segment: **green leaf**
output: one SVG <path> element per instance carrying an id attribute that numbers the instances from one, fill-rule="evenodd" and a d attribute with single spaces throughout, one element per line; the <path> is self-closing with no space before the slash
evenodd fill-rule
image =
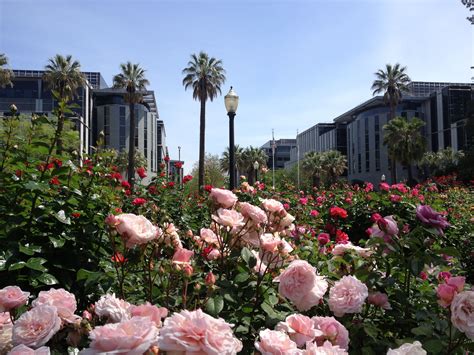
<path id="1" fill-rule="evenodd" d="M 416 259 L 412 259 L 410 263 L 410 267 L 411 271 L 414 276 L 419 276 L 421 271 L 423 270 L 425 264 L 423 260 L 414 258 Z"/>
<path id="2" fill-rule="evenodd" d="M 277 296 L 270 294 L 268 297 L 267 301 L 270 305 L 274 306 L 274 305 L 278 304 L 279 299 L 278 298 Z"/>
<path id="3" fill-rule="evenodd" d="M 224 306 L 224 300 L 220 295 L 216 295 L 215 297 L 209 299 L 206 304 L 206 312 L 213 316 L 217 316 L 222 310 Z"/>
<path id="4" fill-rule="evenodd" d="M 53 245 L 54 248 L 61 248 L 65 243 L 65 239 L 61 239 L 55 238 L 50 236 L 49 239 Z"/>
<path id="5" fill-rule="evenodd" d="M 438 339 L 432 339 L 423 343 L 422 347 L 426 350 L 431 354 L 438 354 L 444 352 L 444 346 L 442 341 Z"/>
<path id="6" fill-rule="evenodd" d="M 8 270 L 11 271 L 21 269 L 25 267 L 26 265 L 27 264 L 23 261 L 20 261 L 16 263 L 10 265 Z"/>
<path id="7" fill-rule="evenodd" d="M 242 283 L 248 280 L 250 276 L 248 273 L 239 273 L 234 279 L 235 282 L 238 283 Z"/>
<path id="8" fill-rule="evenodd" d="M 24 186 L 25 189 L 30 190 L 41 190 L 41 188 L 39 184 L 37 182 L 29 180 Z"/>
<path id="9" fill-rule="evenodd" d="M 30 245 L 21 245 L 20 243 L 19 248 L 19 250 L 20 252 L 30 256 L 34 255 L 36 252 L 40 252 L 41 251 L 41 247 L 40 246 Z"/>
<path id="10" fill-rule="evenodd" d="M 411 330 L 411 331 L 413 334 L 418 335 L 431 335 L 433 332 L 433 330 L 431 326 L 426 324 L 424 324 L 412 329 Z"/>
<path id="11" fill-rule="evenodd" d="M 44 273 L 39 276 L 40 277 L 35 278 L 42 283 L 46 285 L 52 285 L 57 284 L 59 283 L 57 279 L 52 275 L 47 273 Z"/>
<path id="12" fill-rule="evenodd" d="M 41 258 L 31 258 L 26 262 L 26 266 L 31 269 L 43 272 L 47 271 L 47 267 L 46 269 L 42 264 L 43 264 L 48 260 Z"/>
<path id="13" fill-rule="evenodd" d="M 261 306 L 262 310 L 269 316 L 272 318 L 278 318 L 278 316 L 276 312 L 274 311 L 273 306 L 269 304 L 264 302 Z"/>
<path id="14" fill-rule="evenodd" d="M 460 255 L 459 251 L 454 247 L 446 247 L 436 251 L 440 253 L 440 254 L 444 254 L 455 257 L 459 257 Z"/>
<path id="15" fill-rule="evenodd" d="M 364 332 L 369 336 L 374 339 L 376 339 L 378 335 L 379 331 L 378 330 L 374 325 L 365 323 L 363 326 Z"/>

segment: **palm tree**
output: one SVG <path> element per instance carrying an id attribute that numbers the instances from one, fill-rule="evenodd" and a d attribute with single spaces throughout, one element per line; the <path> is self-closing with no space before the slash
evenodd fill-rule
<path id="1" fill-rule="evenodd" d="M 347 161 L 346 157 L 340 152 L 336 150 L 331 150 L 323 153 L 322 156 L 323 160 L 322 165 L 322 169 L 329 185 L 334 183 L 338 180 L 336 179 L 343 174 L 347 167 Z"/>
<path id="2" fill-rule="evenodd" d="M 254 162 L 258 162 L 260 167 L 266 166 L 268 160 L 268 156 L 264 150 L 250 146 L 245 149 L 243 153 L 243 167 L 247 174 L 248 178 L 250 184 L 253 185 L 254 181 Z"/>
<path id="3" fill-rule="evenodd" d="M 244 149 L 238 145 L 235 145 L 234 148 L 235 159 L 236 165 L 238 172 L 240 172 L 244 170 L 243 163 L 243 155 Z M 220 164 L 222 171 L 227 172 L 229 171 L 229 147 L 226 147 L 226 150 L 222 153 L 222 157 L 220 159 Z"/>
<path id="4" fill-rule="evenodd" d="M 309 152 L 305 155 L 302 166 L 304 170 L 312 179 L 312 186 L 318 187 L 320 183 L 321 177 L 323 173 L 323 163 L 324 161 L 322 153 L 312 151 L 314 152 Z"/>
<path id="5" fill-rule="evenodd" d="M 185 77 L 182 82 L 186 90 L 192 87 L 193 93 L 193 100 L 200 100 L 200 133 L 199 156 L 199 170 L 198 177 L 199 191 L 202 192 L 204 181 L 205 140 L 205 116 L 206 102 L 209 98 L 210 102 L 219 95 L 221 95 L 221 86 L 225 81 L 225 71 L 222 65 L 222 61 L 218 60 L 213 57 L 210 58 L 207 53 L 202 51 L 197 55 L 193 53 L 187 67 L 182 72 Z"/>
<path id="6" fill-rule="evenodd" d="M 409 92 L 408 85 L 411 80 L 405 72 L 407 67 L 401 67 L 399 63 L 397 63 L 393 66 L 387 63 L 385 70 L 380 69 L 375 73 L 376 79 L 373 83 L 371 88 L 373 91 L 373 95 L 375 95 L 383 93 L 383 97 L 385 104 L 390 106 L 390 120 L 395 118 L 396 107 L 400 101 L 403 94 Z M 391 168 L 392 181 L 396 183 L 396 164 L 392 159 Z"/>
<path id="7" fill-rule="evenodd" d="M 124 64 L 120 64 L 121 72 L 113 77 L 113 88 L 121 88 L 126 90 L 125 100 L 129 105 L 130 119 L 129 140 L 128 163 L 127 175 L 129 184 L 131 185 L 131 189 L 133 189 L 135 177 L 135 137 L 136 133 L 135 130 L 136 124 L 135 109 L 135 105 L 142 102 L 143 98 L 143 92 L 146 91 L 146 87 L 149 83 L 145 76 L 145 70 L 138 64 L 133 64 L 129 61 Z"/>
<path id="8" fill-rule="evenodd" d="M 3 67 L 8 64 L 8 58 L 2 53 L 0 53 L 0 87 L 4 88 L 8 85 L 13 87 L 11 80 L 14 76 L 12 71 L 10 69 Z"/>
<path id="9" fill-rule="evenodd" d="M 62 154 L 63 147 L 62 134 L 64 127 L 65 116 L 62 107 L 61 103 L 67 103 L 73 99 L 77 93 L 77 89 L 85 85 L 86 79 L 80 70 L 80 63 L 77 61 L 72 59 L 72 55 L 63 56 L 58 54 L 54 57 L 49 59 L 49 63 L 45 67 L 44 79 L 51 89 L 57 92 L 57 100 L 61 102 L 58 106 L 58 121 L 56 133 L 57 147 L 57 154 Z"/>
<path id="10" fill-rule="evenodd" d="M 389 157 L 391 158 L 393 162 L 399 162 L 408 169 L 408 177 L 409 183 L 413 182 L 411 163 L 418 161 L 422 158 L 425 151 L 426 142 L 425 139 L 421 133 L 421 129 L 425 124 L 423 121 L 415 117 L 409 121 L 403 117 L 396 117 L 383 126 L 384 134 L 384 145 L 387 145 Z"/>

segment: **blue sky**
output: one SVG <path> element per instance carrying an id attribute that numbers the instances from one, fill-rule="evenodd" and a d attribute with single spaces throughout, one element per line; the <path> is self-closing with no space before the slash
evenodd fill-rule
<path id="1" fill-rule="evenodd" d="M 109 85 L 121 62 L 130 61 L 139 63 L 145 68 L 155 94 L 161 118 L 165 121 L 171 158 L 177 158 L 179 145 L 187 172 L 198 158 L 199 103 L 192 100 L 191 92 L 183 91 L 181 70 L 186 66 L 190 54 L 203 50 L 222 60 L 227 71 L 227 81 L 223 88 L 224 95 L 232 84 L 241 98 L 236 118 L 236 144 L 259 146 L 271 138 L 272 127 L 276 138 L 294 138 L 297 130 L 302 131 L 319 122 L 330 122 L 335 117 L 372 96 L 370 89 L 374 71 L 388 63 L 400 62 L 408 67 L 408 73 L 413 80 L 469 82 L 472 74 L 469 68 L 473 63 L 473 27 L 465 19 L 469 13 L 459 0 L 239 0 L 168 1 L 114 0 L 0 0 L 0 51 L 8 55 L 12 69 L 42 69 L 49 58 L 58 53 L 72 55 L 81 62 L 83 70 L 101 72 Z M 228 122 L 222 96 L 207 105 L 206 152 L 220 154 L 228 144 Z"/>

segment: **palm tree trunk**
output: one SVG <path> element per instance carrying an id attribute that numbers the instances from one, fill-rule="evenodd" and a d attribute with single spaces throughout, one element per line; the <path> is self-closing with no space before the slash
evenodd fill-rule
<path id="1" fill-rule="evenodd" d="M 316 175 L 313 175 L 312 179 L 312 183 L 313 187 L 319 187 L 320 183 L 320 177 Z"/>
<path id="2" fill-rule="evenodd" d="M 395 158 L 394 160 L 392 157 L 391 162 L 391 174 L 392 184 L 396 184 L 397 182 L 396 164 Z"/>
<path id="3" fill-rule="evenodd" d="M 248 182 L 252 187 L 255 181 L 254 180 L 254 175 L 255 173 L 253 167 L 252 168 L 248 170 L 247 175 L 248 173 Z"/>
<path id="4" fill-rule="evenodd" d="M 200 131 L 199 154 L 199 166 L 198 179 L 199 191 L 201 195 L 203 191 L 204 181 L 204 171 L 205 149 L 205 107 L 206 101 L 202 97 L 200 100 L 201 105 L 200 110 Z"/>
<path id="5" fill-rule="evenodd" d="M 413 186 L 414 185 L 413 182 L 413 177 L 412 168 L 411 164 L 407 164 L 408 176 L 408 184 L 409 186 Z"/>
<path id="6" fill-rule="evenodd" d="M 128 177 L 128 181 L 131 187 L 131 191 L 134 187 L 135 173 L 135 139 L 136 131 L 135 133 L 136 120 L 134 107 L 136 107 L 132 101 L 129 105 L 130 114 L 129 147 L 127 175 Z"/>

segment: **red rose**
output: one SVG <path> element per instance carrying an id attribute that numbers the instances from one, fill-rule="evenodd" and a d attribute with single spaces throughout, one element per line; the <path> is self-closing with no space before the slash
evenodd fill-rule
<path id="1" fill-rule="evenodd" d="M 55 185 L 60 185 L 60 182 L 57 176 L 54 176 L 49 182 L 50 184 Z"/>
<path id="2" fill-rule="evenodd" d="M 146 171 L 144 167 L 138 167 L 136 171 L 140 178 L 142 179 L 146 177 L 147 175 Z"/>
<path id="3" fill-rule="evenodd" d="M 330 213 L 331 217 L 336 218 L 340 218 L 344 219 L 347 218 L 348 214 L 346 210 L 342 208 L 334 206 L 330 208 Z"/>
<path id="4" fill-rule="evenodd" d="M 146 203 L 146 200 L 143 198 L 135 198 L 132 202 L 133 205 L 137 206 L 141 206 Z"/>

